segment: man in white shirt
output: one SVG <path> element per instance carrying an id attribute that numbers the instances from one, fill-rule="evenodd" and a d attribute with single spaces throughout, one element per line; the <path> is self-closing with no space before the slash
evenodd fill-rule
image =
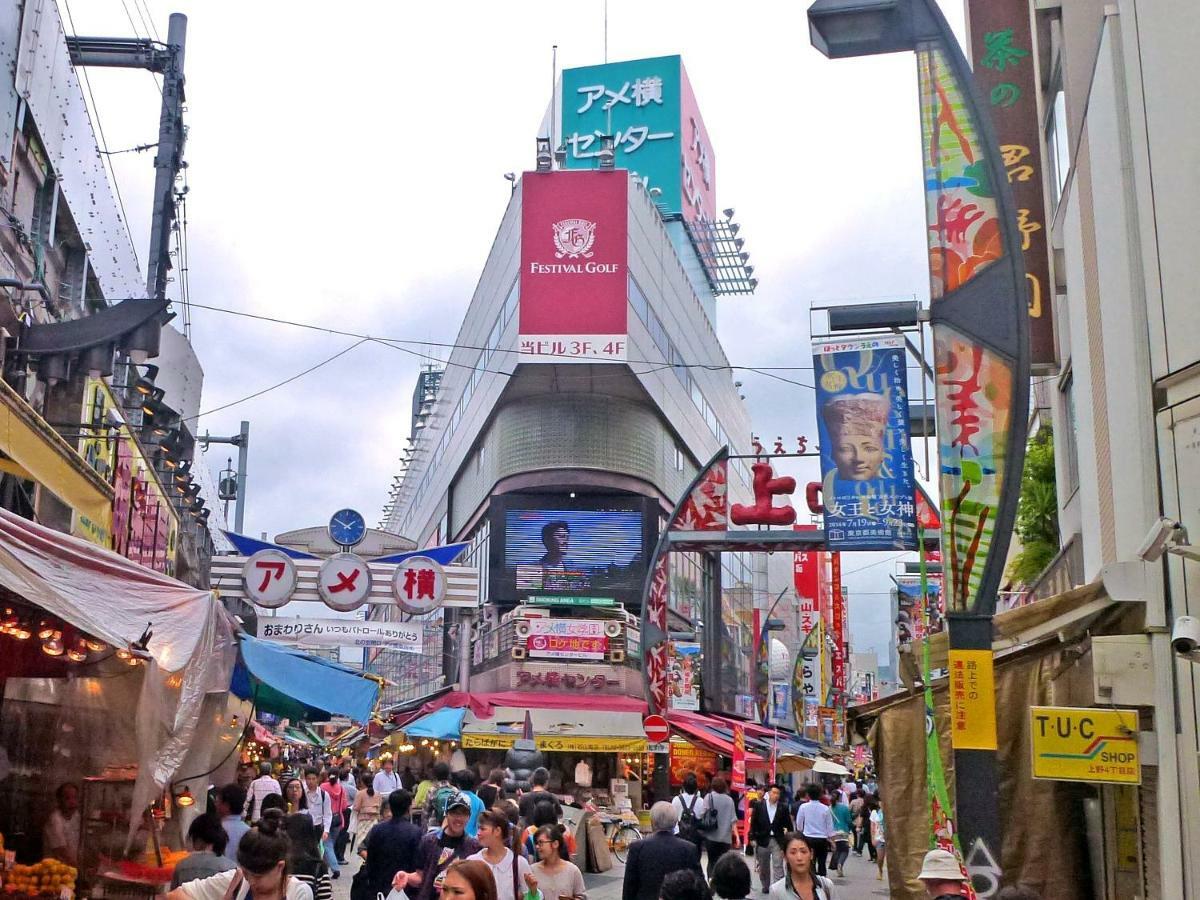
<path id="1" fill-rule="evenodd" d="M 328 839 L 332 824 L 332 806 L 329 794 L 320 788 L 320 772 L 314 767 L 310 767 L 305 770 L 305 792 L 307 811 L 315 824 L 320 826 L 321 830 L 320 842 L 324 844 Z"/>
<path id="2" fill-rule="evenodd" d="M 252 781 L 247 792 L 247 797 L 244 814 L 252 822 L 257 822 L 261 816 L 261 800 L 272 794 L 282 795 L 282 789 L 278 781 L 273 777 L 271 763 L 267 761 L 262 761 L 259 767 L 259 776 Z"/>
<path id="3" fill-rule="evenodd" d="M 70 782 L 60 785 L 56 792 L 56 807 L 48 818 L 43 831 L 43 848 L 44 854 L 72 866 L 77 865 L 80 838 L 81 820 L 79 809 L 79 787 Z"/>
<path id="4" fill-rule="evenodd" d="M 384 758 L 382 770 L 376 773 L 373 779 L 372 785 L 375 792 L 381 799 L 381 803 L 386 803 L 388 795 L 401 787 L 399 776 L 394 771 L 394 764 L 392 758 Z"/>
<path id="5" fill-rule="evenodd" d="M 834 829 L 834 824 L 830 808 L 820 801 L 823 793 L 819 784 L 810 784 L 807 789 L 808 800 L 799 806 L 796 815 L 796 829 L 808 839 L 814 855 L 814 871 L 821 876 L 827 876 L 826 862 Z"/>

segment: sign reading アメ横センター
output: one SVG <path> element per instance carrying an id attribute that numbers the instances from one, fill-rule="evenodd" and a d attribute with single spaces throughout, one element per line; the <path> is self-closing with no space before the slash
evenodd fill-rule
<path id="1" fill-rule="evenodd" d="M 567 169 L 592 169 L 598 166 L 604 136 L 613 136 L 615 166 L 635 171 L 648 190 L 658 188 L 654 203 L 667 214 L 680 215 L 690 223 L 715 219 L 715 159 L 691 86 L 680 57 L 676 55 L 564 69 L 558 118 L 561 124 L 561 144 L 566 152 Z"/>
<path id="2" fill-rule="evenodd" d="M 628 259 L 627 220 L 628 175 L 620 169 L 589 172 L 529 172 L 523 177 L 519 322 L 519 349 L 521 361 L 570 362 L 624 361 L 627 355 Z"/>
<path id="3" fill-rule="evenodd" d="M 862 550 L 916 549 L 915 492 L 909 433 L 904 339 L 898 335 L 814 342 L 814 358 L 825 528 L 830 549 Z"/>
<path id="4" fill-rule="evenodd" d="M 287 643 L 295 643 L 318 647 L 346 646 L 367 647 L 381 647 L 401 652 L 422 653 L 422 629 L 410 623 L 303 617 L 273 617 L 259 619 L 259 637 Z"/>

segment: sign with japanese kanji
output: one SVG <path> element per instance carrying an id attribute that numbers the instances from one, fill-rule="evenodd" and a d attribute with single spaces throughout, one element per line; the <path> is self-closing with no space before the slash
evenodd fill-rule
<path id="1" fill-rule="evenodd" d="M 609 649 L 607 636 L 591 637 L 568 636 L 553 634 L 534 634 L 529 636 L 527 643 L 527 651 L 530 657 L 539 658 L 577 659 L 602 660 Z"/>
<path id="2" fill-rule="evenodd" d="M 628 173 L 618 169 L 590 172 L 526 172 L 522 182 L 522 217 L 520 265 L 518 361 L 571 362 L 621 362 L 627 358 L 628 326 Z"/>
<path id="3" fill-rule="evenodd" d="M 1034 56 L 1028 0 L 967 0 L 967 26 L 974 79 L 987 106 L 1017 212 L 1028 291 L 1030 361 L 1033 372 L 1057 371 L 1053 315 L 1053 284 L 1050 278 L 1049 233 L 1046 223 L 1041 151 L 1042 116 L 1039 112 L 1037 93 L 1038 66 Z M 1065 178 L 1065 172 L 1056 172 L 1050 178 Z"/>
<path id="4" fill-rule="evenodd" d="M 588 666 L 578 665 L 564 666 L 545 663 L 526 663 L 514 667 L 511 676 L 511 686 L 514 690 L 529 691 L 549 690 L 582 693 L 621 693 L 625 686 L 625 670 L 618 666 Z"/>
<path id="5" fill-rule="evenodd" d="M 813 346 L 825 530 L 830 550 L 916 550 L 915 489 L 910 443 L 904 338 L 900 336 L 879 336 L 815 342 Z"/>
<path id="6" fill-rule="evenodd" d="M 422 630 L 412 623 L 302 617 L 291 618 L 279 617 L 259 618 L 259 637 L 280 642 L 316 647 L 350 646 L 363 647 L 379 647 L 402 652 L 418 654 L 422 652 Z"/>
<path id="7" fill-rule="evenodd" d="M 996 707 L 992 650 L 962 650 L 950 649 L 948 658 L 951 725 L 951 744 L 954 749 L 997 750 Z"/>
<path id="8" fill-rule="evenodd" d="M 294 562 L 284 551 L 273 549 L 263 549 L 246 558 L 243 568 L 242 577 L 246 596 L 257 606 L 274 609 L 286 604 L 295 590 L 297 582 L 297 574 Z"/>
<path id="9" fill-rule="evenodd" d="M 807 637 L 816 625 L 819 614 L 819 598 L 820 570 L 824 554 L 816 551 L 794 551 L 793 556 L 794 585 L 797 601 L 801 637 Z M 817 526 L 812 524 L 796 524 L 795 530 L 815 530 Z"/>
<path id="10" fill-rule="evenodd" d="M 445 599 L 446 583 L 445 573 L 441 565 L 429 557 L 415 556 L 406 559 L 397 565 L 392 584 L 394 597 L 399 608 L 413 615 L 425 615 L 439 608 Z"/>
<path id="11" fill-rule="evenodd" d="M 734 753 L 732 759 L 730 788 L 736 792 L 741 793 L 746 790 L 746 755 L 744 726 L 740 724 L 735 724 L 733 732 L 733 741 Z"/>
<path id="12" fill-rule="evenodd" d="M 1138 714 L 1135 710 L 1048 707 L 1032 707 L 1030 711 L 1032 750 L 1032 773 L 1034 778 L 1074 781 L 1137 784 L 1142 781 L 1138 742 Z"/>
<path id="13" fill-rule="evenodd" d="M 371 574 L 367 561 L 352 553 L 338 553 L 326 560 L 319 569 L 317 582 L 318 592 L 325 604 L 336 611 L 347 612 L 356 609 L 366 602 L 371 590 Z"/>

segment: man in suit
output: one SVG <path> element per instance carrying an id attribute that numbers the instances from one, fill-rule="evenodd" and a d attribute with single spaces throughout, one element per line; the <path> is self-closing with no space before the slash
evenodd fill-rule
<path id="1" fill-rule="evenodd" d="M 772 883 L 782 878 L 784 874 L 783 846 L 786 836 L 791 829 L 791 818 L 789 810 L 783 800 L 780 785 L 771 785 L 764 797 L 756 802 L 750 816 L 750 840 L 755 844 L 755 855 L 762 891 L 768 892 Z"/>
<path id="2" fill-rule="evenodd" d="M 698 849 L 694 843 L 675 836 L 673 832 L 678 822 L 678 816 L 671 802 L 659 801 L 650 809 L 650 822 L 653 833 L 649 838 L 632 843 L 629 847 L 623 882 L 622 900 L 657 900 L 663 880 L 669 873 L 686 869 L 694 871 L 703 878 Z"/>

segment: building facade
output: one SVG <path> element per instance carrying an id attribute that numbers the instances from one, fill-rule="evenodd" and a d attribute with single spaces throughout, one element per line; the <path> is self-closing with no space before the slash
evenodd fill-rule
<path id="1" fill-rule="evenodd" d="M 1200 669 L 1171 653 L 1170 634 L 1177 616 L 1200 614 L 1196 596 L 1198 565 L 1175 555 L 1144 552 L 1147 531 L 1163 515 L 1200 534 L 1200 327 L 1194 293 L 1200 274 L 1193 222 L 1200 186 L 1195 176 L 1200 138 L 1189 89 L 1198 68 L 1191 50 L 1200 34 L 1200 8 L 1186 4 L 1065 0 L 1018 5 L 1032 23 L 1040 111 L 1047 228 L 1051 250 L 1058 369 L 1044 373 L 1054 425 L 1062 552 L 1056 566 L 1073 570 L 1068 583 L 1103 581 L 1110 594 L 1140 601 L 1144 609 L 1127 635 L 1145 678 L 1121 678 L 1107 700 L 1142 710 L 1142 782 L 1138 788 L 1101 787 L 1094 792 L 1095 816 L 1088 821 L 1096 897 L 1191 897 L 1200 892 L 1200 779 L 1197 772 Z"/>

